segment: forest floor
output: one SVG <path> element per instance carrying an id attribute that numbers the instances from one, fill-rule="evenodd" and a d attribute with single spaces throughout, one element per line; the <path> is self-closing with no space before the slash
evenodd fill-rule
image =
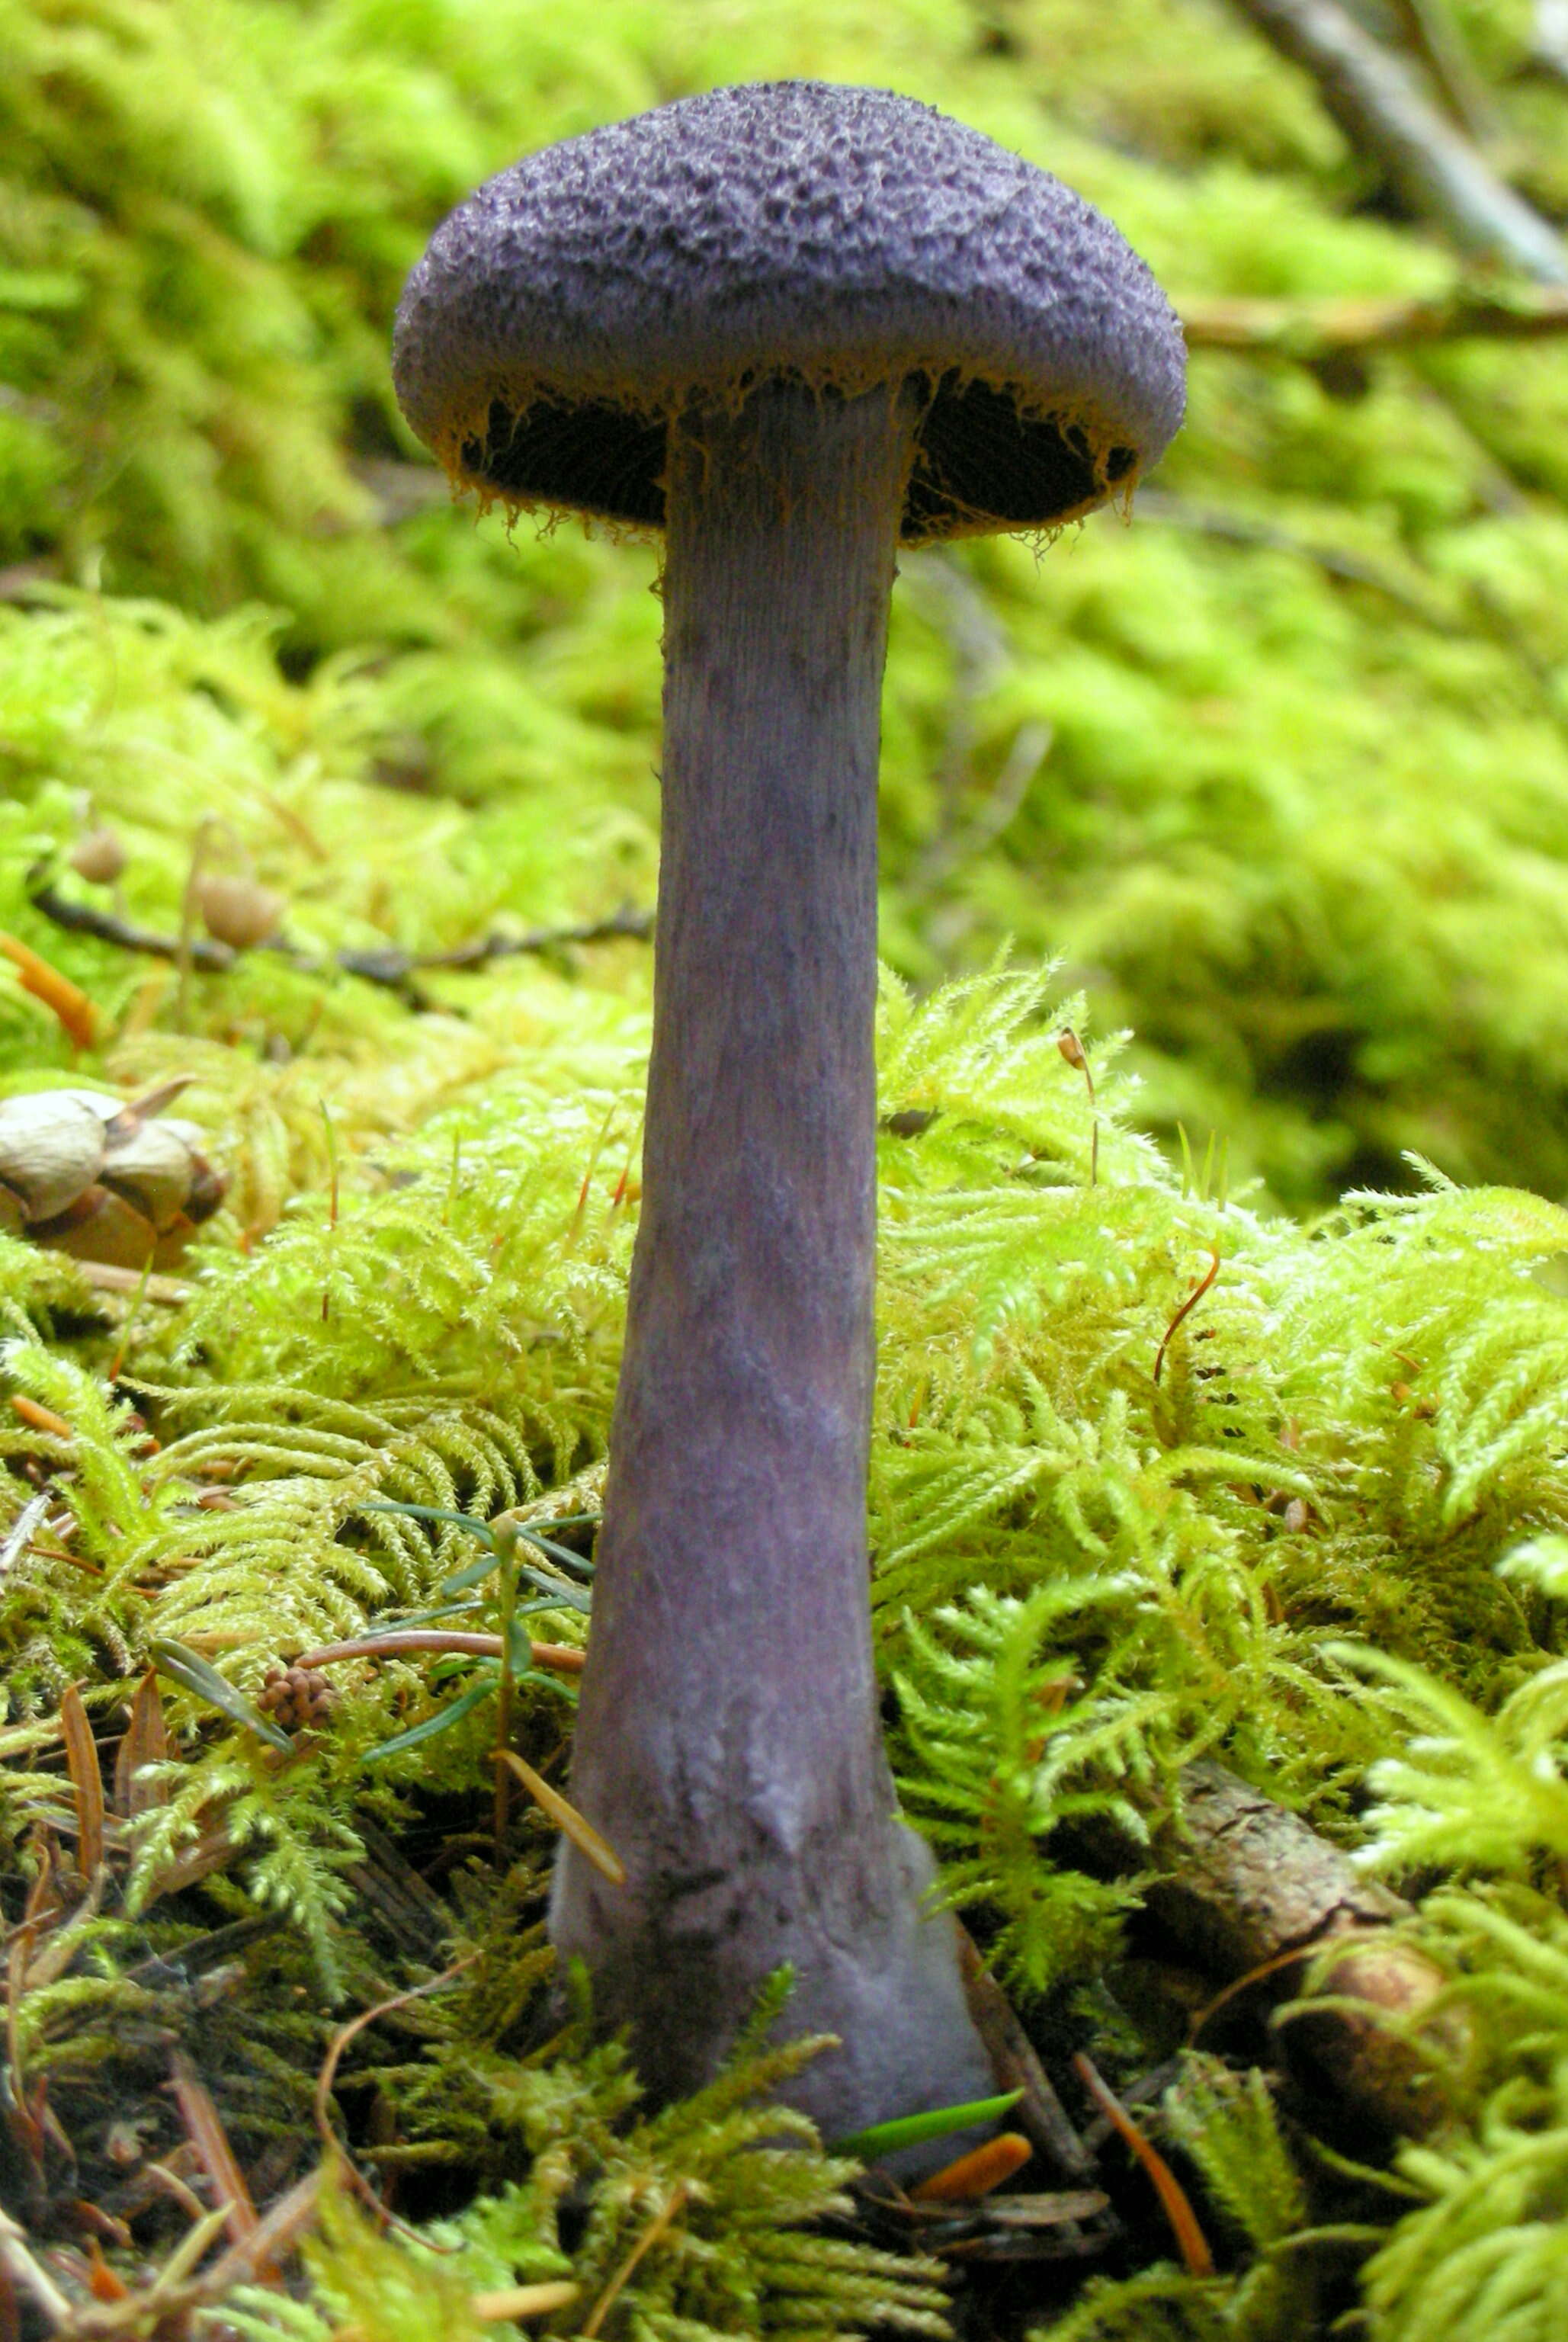
<path id="1" fill-rule="evenodd" d="M 1558 10 L 1516 1 L 884 0 L 875 7 L 606 0 L 589 23 L 473 0 L 0 0 L 0 1906 L 7 2025 L 0 2077 L 0 2336 L 396 2342 L 542 2332 L 638 2342 L 882 2332 L 1129 2342 L 1557 2342 L 1568 2292 L 1568 71 Z M 658 548 L 459 510 L 395 414 L 385 349 L 401 282 L 442 213 L 521 150 L 722 82 L 803 74 L 924 96 L 1076 185 L 1118 222 L 1177 302 L 1192 349 L 1189 422 L 1150 485 L 1047 550 L 1007 538 L 908 555 L 896 593 L 884 719 L 878 1369 L 869 1524 L 877 1657 L 899 1793 L 971 1935 L 1022 2144 L 947 2202 L 908 2202 L 838 2143 L 779 2137 L 772 2002 L 711 2092 L 656 2112 L 544 1937 L 637 1214 L 658 832 Z M 1333 74 L 1300 27 L 1310 17 L 1387 75 Z"/>

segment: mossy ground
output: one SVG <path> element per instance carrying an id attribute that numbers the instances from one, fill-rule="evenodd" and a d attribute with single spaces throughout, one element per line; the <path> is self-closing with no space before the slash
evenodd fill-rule
<path id="1" fill-rule="evenodd" d="M 544 2330 L 645 2337 L 908 2330 L 1314 2338 L 1354 2307 L 1381 2342 L 1540 2342 L 1562 2330 L 1568 2151 L 1564 1603 L 1568 1590 L 1568 342 L 1463 344 L 1340 368 L 1200 353 L 1188 425 L 1128 528 L 1107 514 L 1044 555 L 1000 540 L 904 563 L 884 706 L 882 1363 L 870 1526 L 904 1795 L 1059 2075 L 1075 2047 L 1130 2081 L 1173 2047 L 1135 1983 L 1135 1891 L 1076 1867 L 1097 1815 L 1134 1836 L 1192 1756 L 1213 1751 L 1424 1897 L 1418 1928 L 1466 2020 L 1438 2132 L 1418 2147 L 1279 2127 L 1267 2038 L 1184 2067 L 1154 2126 L 1199 2199 L 1223 2274 L 1194 2282 L 1134 2207 L 1121 2263 L 1083 2297 L 1071 2264 L 936 2276 L 844 2227 L 842 2158 L 754 2152 L 777 2060 L 753 2043 L 711 2098 L 650 2118 L 618 2054 L 552 2004 L 542 1927 L 551 1827 L 517 1800 L 498 1839 L 488 1769 L 499 1675 L 484 1662 L 399 1658 L 340 1666 L 331 1722 L 281 1751 L 175 1673 L 129 1707 L 170 1638 L 253 1704 L 276 1661 L 461 1600 L 500 1632 L 497 1575 L 443 1597 L 479 1546 L 377 1502 L 591 1518 L 559 1536 L 588 1551 L 617 1364 L 651 988 L 645 941 L 561 945 L 389 988 L 336 968 L 336 953 L 593 924 L 654 892 L 659 616 L 651 549 L 504 529 L 452 508 L 393 411 L 385 342 L 400 281 L 440 212 L 523 147 L 715 82 L 803 72 L 885 84 L 933 100 L 1056 169 L 1112 211 L 1177 297 L 1442 291 L 1457 264 L 1391 207 L 1298 75 L 1215 0 L 599 6 L 592 15 L 436 0 L 0 0 L 0 922 L 86 991 L 103 1043 L 84 1057 L 0 961 L 0 1068 L 6 1089 L 193 1077 L 182 1101 L 231 1182 L 171 1301 L 103 1295 L 59 1259 L 0 1241 L 12 1418 L 0 1526 L 0 1781 L 12 2012 L 0 2200 L 76 2297 L 165 2274 L 208 2185 L 170 2063 L 198 2077 L 263 2207 L 313 2167 L 315 2077 L 340 2024 L 453 1968 L 345 2047 L 331 2117 L 424 2245 L 333 2194 L 295 2291 L 224 2285 L 224 2323 L 267 2336 L 477 2334 L 475 2298 L 515 2283 L 575 2282 Z M 58 927 L 32 904 L 38 871 L 106 907 L 62 860 L 91 821 L 124 836 L 123 916 L 176 935 L 194 855 L 280 891 L 290 945 L 210 976 Z M 1502 125 L 1497 154 L 1544 208 L 1568 212 L 1568 91 L 1533 66 L 1523 0 L 1453 6 Z M 515 1746 L 559 1777 L 571 1677 L 531 1669 L 512 1694 Z M 73 1685 L 108 1765 L 103 1880 L 79 1877 L 85 1788 L 65 1753 Z M 574 1577 L 545 1566 L 531 1633 L 581 1643 Z M 1085 1036 L 1097 1103 L 1055 1038 Z M 171 2295 L 144 2322 L 171 2336 L 192 2304 Z M 113 1783 L 126 1729 L 151 1769 Z"/>

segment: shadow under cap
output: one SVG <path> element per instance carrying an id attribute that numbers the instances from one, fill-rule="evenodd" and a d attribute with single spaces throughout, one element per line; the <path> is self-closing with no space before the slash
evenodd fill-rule
<path id="1" fill-rule="evenodd" d="M 1105 217 L 1052 176 L 930 107 L 887 93 L 802 82 L 718 90 L 564 142 L 500 174 L 446 220 L 409 282 L 398 315 L 393 364 L 404 412 L 458 484 L 516 505 L 573 510 L 637 526 L 664 525 L 667 419 L 694 401 L 740 402 L 763 379 L 794 378 L 831 395 L 915 377 L 927 393 L 900 530 L 905 543 L 990 530 L 1054 527 L 1125 489 L 1163 454 L 1183 410 L 1184 353 L 1175 315 L 1144 265 Z"/>

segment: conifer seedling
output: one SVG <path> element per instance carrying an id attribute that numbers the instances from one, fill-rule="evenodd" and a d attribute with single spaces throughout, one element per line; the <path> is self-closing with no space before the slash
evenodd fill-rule
<path id="1" fill-rule="evenodd" d="M 619 1887 L 564 1846 L 552 1914 L 556 1944 L 587 1962 L 602 2023 L 629 2027 L 639 2070 L 657 2097 L 687 2093 L 710 2077 L 771 1973 L 794 1971 L 788 2028 L 838 2037 L 792 2088 L 829 2136 L 986 2094 L 994 2085 L 964 2004 L 952 1921 L 925 1915 L 931 1858 L 899 1818 L 881 1741 L 868 1610 L 865 1498 L 874 1364 L 875 859 L 879 702 L 897 546 L 994 530 L 1048 531 L 1131 489 L 1179 424 L 1184 368 L 1177 321 L 1147 271 L 1105 219 L 1051 176 L 924 105 L 881 92 L 791 82 L 717 91 L 564 143 L 503 172 L 446 220 L 409 282 L 398 316 L 394 368 L 404 413 L 457 483 L 509 506 L 665 532 L 664 825 L 644 1188 L 571 1796 L 627 1870 Z"/>

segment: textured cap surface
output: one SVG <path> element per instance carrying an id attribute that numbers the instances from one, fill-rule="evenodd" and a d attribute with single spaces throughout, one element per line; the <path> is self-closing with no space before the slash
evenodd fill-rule
<path id="1" fill-rule="evenodd" d="M 904 515 L 905 538 L 1050 525 L 1093 506 L 1156 461 L 1182 418 L 1184 357 L 1178 322 L 1151 275 L 1108 220 L 1051 175 L 932 108 L 884 92 L 803 82 L 743 86 L 686 99 L 530 155 L 490 182 L 445 221 L 410 279 L 398 315 L 393 363 L 399 398 L 413 426 L 459 480 L 513 500 L 660 525 L 666 417 L 694 395 L 737 396 L 755 380 L 783 373 L 844 392 L 919 375 L 931 389 Z"/>

